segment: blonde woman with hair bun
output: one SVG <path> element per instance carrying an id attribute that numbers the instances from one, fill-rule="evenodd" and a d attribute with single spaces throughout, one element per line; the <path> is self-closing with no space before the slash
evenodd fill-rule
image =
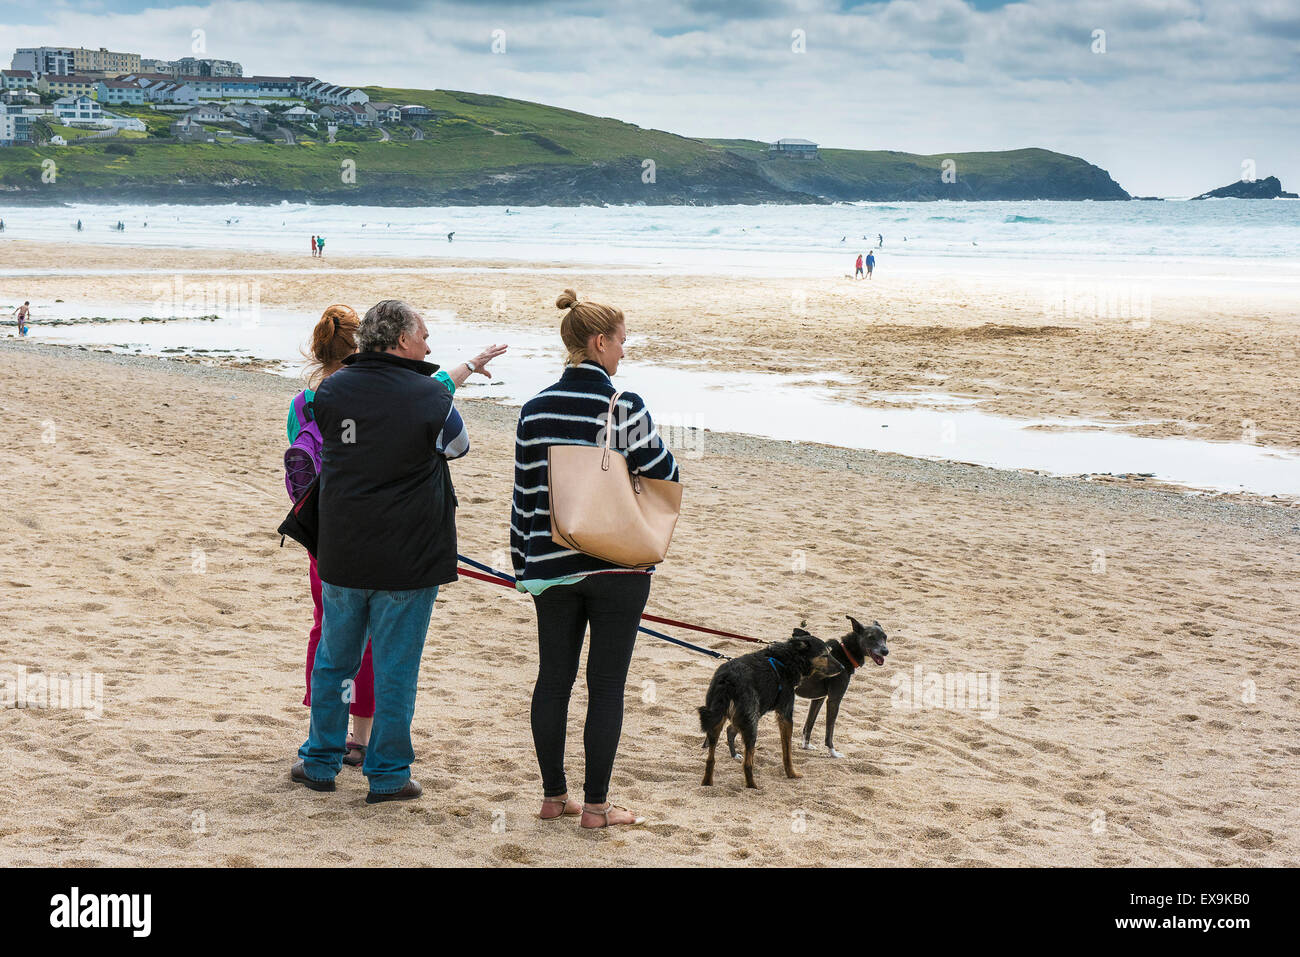
<path id="1" fill-rule="evenodd" d="M 531 593 L 537 614 L 539 662 L 531 709 L 531 726 L 543 784 L 541 820 L 580 815 L 582 828 L 643 824 L 645 819 L 608 802 L 608 788 L 621 732 L 625 684 L 640 620 L 649 595 L 652 569 L 628 569 L 559 545 L 551 539 L 547 461 L 551 445 L 601 445 L 610 401 L 617 390 L 612 381 L 624 356 L 627 323 L 621 309 L 581 299 L 568 288 L 555 301 L 561 311 L 560 336 L 567 353 L 563 376 L 524 404 L 518 420 L 510 540 L 517 589 Z M 659 436 L 644 401 L 634 392 L 624 392 L 615 409 L 611 447 L 624 456 L 632 473 L 655 479 L 679 480 L 677 463 Z M 569 798 L 563 764 L 568 707 L 588 624 L 592 633 L 587 662 L 588 705 L 583 740 L 585 755 L 585 804 Z"/>

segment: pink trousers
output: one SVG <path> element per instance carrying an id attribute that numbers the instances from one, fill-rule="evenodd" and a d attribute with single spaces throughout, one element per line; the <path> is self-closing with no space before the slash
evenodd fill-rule
<path id="1" fill-rule="evenodd" d="M 321 637 L 323 610 L 321 584 L 314 556 L 310 558 L 310 586 L 314 604 L 314 622 L 309 635 L 306 662 L 306 693 L 303 704 L 307 706 L 311 705 L 311 680 L 316 652 Z M 350 707 L 350 714 L 356 717 L 373 718 L 375 711 L 374 676 L 371 649 L 368 643 L 355 682 L 355 698 Z"/>

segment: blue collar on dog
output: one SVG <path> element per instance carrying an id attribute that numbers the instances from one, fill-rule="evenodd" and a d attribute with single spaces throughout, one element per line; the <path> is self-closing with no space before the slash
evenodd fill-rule
<path id="1" fill-rule="evenodd" d="M 775 659 L 769 656 L 767 659 L 769 663 L 772 667 L 778 678 L 778 694 L 782 688 L 781 678 L 781 674 L 777 666 Z"/>

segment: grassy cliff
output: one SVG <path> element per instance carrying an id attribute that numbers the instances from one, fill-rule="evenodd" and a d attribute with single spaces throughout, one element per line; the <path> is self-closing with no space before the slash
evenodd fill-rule
<path id="1" fill-rule="evenodd" d="M 768 157 L 766 144 L 754 141 L 700 140 L 526 101 L 463 92 L 367 88 L 372 100 L 425 105 L 436 113 L 436 120 L 387 128 L 392 138 L 381 142 L 381 132 L 342 130 L 334 145 L 306 127 L 290 127 L 296 142 L 179 143 L 166 140 L 166 121 L 146 111 L 131 111 L 147 120 L 150 135 L 63 147 L 0 149 L 0 201 L 275 202 L 282 200 L 389 205 L 461 204 L 568 205 L 591 203 L 699 204 L 956 198 L 969 199 L 1122 199 L 1128 196 L 1105 172 L 1077 158 L 1038 149 L 928 157 L 893 152 L 826 149 L 812 162 Z M 941 162 L 950 158 L 956 163 L 956 183 L 940 181 Z M 58 174 L 52 183 L 43 180 L 44 161 L 53 159 Z"/>

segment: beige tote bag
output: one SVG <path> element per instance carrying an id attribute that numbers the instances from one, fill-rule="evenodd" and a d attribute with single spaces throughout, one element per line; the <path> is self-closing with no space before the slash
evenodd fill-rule
<path id="1" fill-rule="evenodd" d="M 681 508 L 682 483 L 630 474 L 624 455 L 611 450 L 615 405 L 622 393 L 617 391 L 610 401 L 604 446 L 552 445 L 548 453 L 548 478 L 551 518 L 551 538 L 557 543 L 609 562 L 628 567 L 649 567 L 664 560 Z"/>

